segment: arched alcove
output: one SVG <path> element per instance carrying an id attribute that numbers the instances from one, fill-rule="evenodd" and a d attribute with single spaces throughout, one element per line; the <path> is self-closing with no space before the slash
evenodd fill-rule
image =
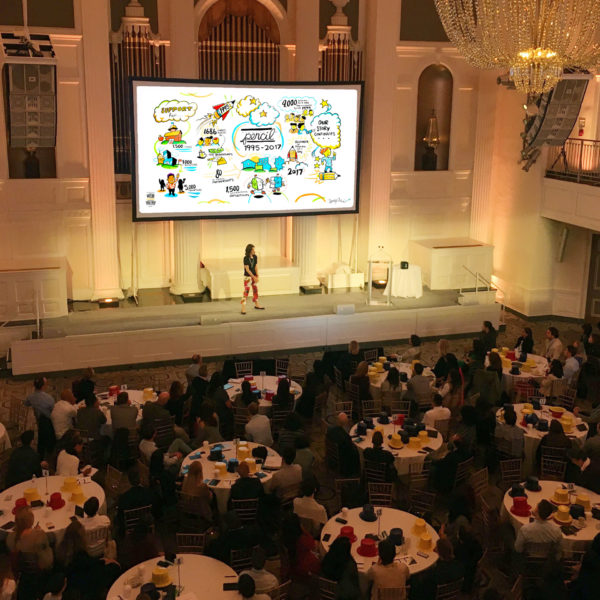
<path id="1" fill-rule="evenodd" d="M 415 154 L 414 170 L 447 170 L 449 161 L 449 149 L 453 86 L 453 78 L 449 69 L 440 64 L 433 64 L 424 69 L 419 78 L 418 89 Z M 429 138 L 437 123 L 437 141 L 424 141 L 425 137 Z M 430 120 L 434 117 L 435 121 Z"/>

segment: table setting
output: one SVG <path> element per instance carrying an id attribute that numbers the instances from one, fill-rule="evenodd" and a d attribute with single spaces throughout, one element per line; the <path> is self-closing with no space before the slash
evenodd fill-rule
<path id="1" fill-rule="evenodd" d="M 270 376 L 262 373 L 259 375 L 249 375 L 239 378 L 231 378 L 225 386 L 225 388 L 231 400 L 235 402 L 237 396 L 241 394 L 241 386 L 244 381 L 248 381 L 259 405 L 259 414 L 270 414 L 272 409 L 273 398 L 277 391 L 278 384 L 281 379 L 286 379 L 286 375 L 274 376 Z M 302 394 L 302 387 L 296 381 L 290 380 L 290 392 L 294 397 L 294 406 Z"/>

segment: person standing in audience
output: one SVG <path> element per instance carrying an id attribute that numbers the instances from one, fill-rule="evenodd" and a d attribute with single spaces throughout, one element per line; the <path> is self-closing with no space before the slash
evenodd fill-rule
<path id="1" fill-rule="evenodd" d="M 331 544 L 321 563 L 321 572 L 322 576 L 329 580 L 337 582 L 337 594 L 339 598 L 343 598 L 349 600 L 359 600 L 361 596 L 360 591 L 357 565 L 351 553 L 351 542 L 349 538 L 345 537 L 337 537 Z"/>
<path id="2" fill-rule="evenodd" d="M 222 437 L 227 440 L 233 439 L 234 435 L 234 417 L 233 404 L 227 392 L 224 388 L 223 378 L 221 372 L 214 372 L 210 378 L 210 382 L 207 388 L 206 397 L 211 400 L 216 409 L 219 421 L 219 427 Z"/>
<path id="3" fill-rule="evenodd" d="M 94 395 L 95 387 L 95 383 L 93 380 L 95 373 L 93 367 L 87 367 L 83 373 L 81 378 L 73 382 L 71 391 L 75 397 L 77 402 L 83 401 L 88 397 Z"/>
<path id="4" fill-rule="evenodd" d="M 282 427 L 279 432 L 278 444 L 280 454 L 285 448 L 290 448 L 295 449 L 297 440 L 305 435 L 302 421 L 299 415 L 294 412 L 290 412 L 286 417 Z"/>
<path id="5" fill-rule="evenodd" d="M 490 321 L 484 321 L 482 327 L 480 334 L 480 339 L 482 343 L 483 348 L 485 352 L 490 352 L 492 348 L 496 348 L 497 340 L 497 332 L 493 325 Z"/>
<path id="6" fill-rule="evenodd" d="M 459 420 L 460 410 L 463 404 L 463 383 L 459 369 L 454 368 L 449 371 L 447 379 L 439 392 L 443 399 L 443 405 L 451 411 L 451 418 L 455 421 Z"/>
<path id="7" fill-rule="evenodd" d="M 55 401 L 46 391 L 47 383 L 47 378 L 40 376 L 34 380 L 34 392 L 25 398 L 24 405 L 33 407 L 38 426 L 38 455 L 43 459 L 54 450 L 56 439 L 51 419 L 52 411 L 54 407 Z"/>
<path id="8" fill-rule="evenodd" d="M 294 402 L 294 397 L 290 391 L 290 383 L 289 379 L 285 378 L 286 379 L 281 379 L 278 383 L 277 391 L 273 398 L 273 406 L 277 406 L 279 408 L 288 410 L 292 410 Z"/>
<path id="9" fill-rule="evenodd" d="M 406 600 L 406 594 L 405 589 L 410 573 L 408 567 L 404 562 L 395 560 L 396 550 L 394 543 L 386 539 L 379 542 L 378 547 L 379 560 L 370 567 L 367 573 L 368 580 L 372 582 L 371 593 L 371 600 L 379 600 L 379 590 L 391 588 L 399 590 L 398 595 L 394 597 L 398 600 Z"/>
<path id="10" fill-rule="evenodd" d="M 457 469 L 459 464 L 469 458 L 472 454 L 467 445 L 459 435 L 454 435 L 449 446 L 451 449 L 445 457 L 439 460 L 432 461 L 431 474 L 434 486 L 439 492 L 447 493 L 452 490 L 454 483 Z"/>
<path id="11" fill-rule="evenodd" d="M 150 487 L 159 498 L 162 506 L 168 512 L 174 513 L 174 510 L 177 503 L 177 490 L 176 479 L 178 472 L 165 467 L 165 452 L 160 449 L 156 449 L 152 454 L 149 465 Z"/>
<path id="12" fill-rule="evenodd" d="M 239 576 L 248 575 L 253 579 L 255 584 L 255 594 L 267 594 L 279 586 L 279 582 L 276 576 L 265 569 L 266 557 L 264 550 L 259 547 L 255 547 L 252 552 L 252 568 L 241 572 Z"/>
<path id="13" fill-rule="evenodd" d="M 574 345 L 568 345 L 565 350 L 565 356 L 566 358 L 563 373 L 564 378 L 570 386 L 575 380 L 577 375 L 580 368 L 580 364 L 576 357 L 577 351 Z"/>
<path id="14" fill-rule="evenodd" d="M 562 365 L 559 359 L 555 359 L 551 361 L 548 374 L 540 381 L 540 393 L 547 397 L 551 397 L 553 394 L 553 382 L 562 379 L 564 374 Z"/>
<path id="15" fill-rule="evenodd" d="M 210 445 L 224 440 L 220 433 L 218 423 L 218 418 L 212 401 L 207 401 L 201 406 L 200 414 L 197 418 L 196 431 L 196 436 L 192 443 L 192 447 L 200 447 L 206 440 Z"/>
<path id="16" fill-rule="evenodd" d="M 200 416 L 201 411 L 206 395 L 207 389 L 209 384 L 207 376 L 208 371 L 206 364 L 200 364 L 198 371 L 198 376 L 193 379 L 186 392 L 186 396 L 190 397 L 190 413 L 189 417 L 192 430 L 189 435 L 194 435 L 193 427 L 198 416 Z"/>
<path id="17" fill-rule="evenodd" d="M 514 348 L 515 354 L 518 358 L 522 353 L 529 354 L 533 353 L 534 345 L 533 335 L 531 327 L 524 327 L 522 331 L 521 335 L 517 340 Z"/>
<path id="18" fill-rule="evenodd" d="M 174 419 L 177 426 L 181 427 L 183 418 L 183 414 L 184 404 L 186 400 L 186 397 L 182 383 L 177 380 L 173 380 L 169 389 L 169 398 L 165 407 Z"/>
<path id="19" fill-rule="evenodd" d="M 313 475 L 313 465 L 316 458 L 310 448 L 310 443 L 308 437 L 304 434 L 296 438 L 295 445 L 296 451 L 294 463 L 300 465 L 302 469 L 303 480 Z"/>
<path id="20" fill-rule="evenodd" d="M 347 432 L 348 422 L 348 416 L 344 413 L 339 413 L 337 417 L 337 424 L 329 429 L 326 434 L 326 439 L 337 446 L 338 453 L 340 474 L 346 476 L 356 475 L 360 471 L 358 450 Z"/>
<path id="21" fill-rule="evenodd" d="M 295 412 L 297 413 L 306 420 L 311 420 L 313 417 L 315 406 L 317 399 L 321 394 L 327 394 L 320 384 L 317 374 L 313 372 L 307 373 L 304 381 L 302 394 L 298 400 L 295 407 Z"/>
<path id="22" fill-rule="evenodd" d="M 433 408 L 425 412 L 423 419 L 425 426 L 429 428 L 435 428 L 435 421 L 441 421 L 450 420 L 451 416 L 451 411 L 447 408 L 443 406 L 443 397 L 439 394 L 435 394 L 433 397 Z"/>
<path id="23" fill-rule="evenodd" d="M 76 398 L 71 390 L 66 389 L 61 392 L 61 397 L 55 404 L 52 411 L 51 418 L 55 433 L 56 439 L 60 440 L 67 431 L 73 428 L 77 417 Z"/>
<path id="24" fill-rule="evenodd" d="M 546 338 L 544 354 L 549 363 L 554 360 L 560 360 L 564 346 L 559 338 L 559 331 L 554 327 L 549 327 L 546 332 L 545 336 Z"/>
<path id="25" fill-rule="evenodd" d="M 498 352 L 489 352 L 489 364 L 485 371 L 496 373 L 499 383 L 501 383 L 503 374 L 502 360 Z"/>
<path id="26" fill-rule="evenodd" d="M 113 433 L 118 429 L 123 428 L 131 431 L 136 429 L 137 425 L 138 408 L 132 404 L 127 391 L 122 391 L 118 393 L 115 403 L 115 405 L 110 407 L 111 421 L 111 425 Z"/>
<path id="27" fill-rule="evenodd" d="M 519 553 L 526 553 L 528 543 L 548 543 L 551 550 L 546 558 L 553 558 L 560 559 L 561 554 L 562 534 L 558 526 L 552 522 L 552 517 L 554 510 L 552 504 L 547 500 L 541 500 L 533 510 L 532 512 L 534 520 L 524 525 L 519 529 L 515 543 L 515 550 Z"/>
<path id="28" fill-rule="evenodd" d="M 92 395 L 85 398 L 85 406 L 78 409 L 76 420 L 78 428 L 86 432 L 88 437 L 95 440 L 101 440 L 101 427 L 107 422 L 107 418 L 100 408 L 99 400 L 96 396 Z"/>
<path id="29" fill-rule="evenodd" d="M 259 414 L 259 407 L 256 401 L 250 403 L 248 407 L 249 419 L 247 424 L 245 425 L 246 439 L 261 445 L 272 447 L 273 443 L 270 420 L 266 415 Z"/>
<path id="30" fill-rule="evenodd" d="M 295 496 L 299 491 L 302 478 L 302 469 L 300 465 L 294 464 L 296 452 L 295 448 L 286 447 L 282 452 L 282 467 L 273 474 L 271 481 L 271 491 L 277 495 L 281 499 L 287 499 L 291 491 L 295 491 Z"/>
<path id="31" fill-rule="evenodd" d="M 359 343 L 355 340 L 353 340 L 349 343 L 347 352 L 341 354 L 337 362 L 336 366 L 341 372 L 343 380 L 347 381 L 354 372 L 360 360 L 360 348 Z"/>
<path id="32" fill-rule="evenodd" d="M 449 352 L 449 343 L 447 339 L 440 339 L 438 342 L 439 357 L 434 368 L 432 369 L 435 375 L 438 380 L 445 380 L 450 370 L 450 366 L 447 360 L 447 356 Z"/>
<path id="33" fill-rule="evenodd" d="M 12 450 L 8 463 L 6 477 L 6 486 L 11 487 L 17 484 L 31 479 L 34 475 L 37 477 L 42 477 L 42 467 L 47 468 L 47 463 L 41 461 L 38 453 L 31 447 L 34 437 L 34 432 L 31 430 L 27 430 L 20 435 L 21 445 Z"/>
<path id="34" fill-rule="evenodd" d="M 191 359 L 191 364 L 186 368 L 185 375 L 186 379 L 188 388 L 189 389 L 192 383 L 193 379 L 199 376 L 199 371 L 202 364 L 202 358 L 200 354 L 194 354 Z"/>
<path id="35" fill-rule="evenodd" d="M 379 431 L 375 431 L 372 435 L 372 448 L 366 448 L 363 453 L 364 459 L 366 461 L 385 465 L 385 482 L 394 482 L 397 478 L 397 472 L 394 465 L 395 459 L 391 452 L 383 449 L 383 434 Z"/>

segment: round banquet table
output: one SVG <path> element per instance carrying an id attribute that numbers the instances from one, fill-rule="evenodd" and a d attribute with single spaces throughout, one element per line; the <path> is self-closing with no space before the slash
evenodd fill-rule
<path id="1" fill-rule="evenodd" d="M 539 431 L 533 427 L 523 427 L 521 423 L 523 419 L 522 411 L 524 404 L 513 404 L 517 417 L 517 424 L 524 432 L 524 450 L 525 456 L 523 462 L 523 475 L 526 476 L 534 472 L 536 460 L 536 454 L 540 441 L 548 433 Z M 583 446 L 588 433 L 588 426 L 584 423 L 586 429 L 579 431 L 576 426 L 583 422 L 580 418 L 575 418 L 571 412 L 565 411 L 564 415 L 571 415 L 574 419 L 575 427 L 571 433 L 567 434 L 569 438 L 575 441 L 579 446 Z M 548 420 L 549 425 L 553 417 L 548 410 L 543 406 L 541 410 L 534 411 L 539 418 Z M 498 423 L 503 422 L 503 409 L 499 409 L 496 415 Z"/>
<path id="2" fill-rule="evenodd" d="M 51 493 L 60 492 L 65 503 L 63 507 L 57 510 L 53 510 L 48 507 L 33 507 L 33 512 L 35 520 L 43 531 L 55 533 L 57 543 L 62 539 L 65 530 L 70 523 L 75 511 L 75 504 L 69 501 L 72 494 L 60 491 L 66 477 L 63 476 L 38 477 L 35 482 L 28 480 L 3 491 L 0 498 L 0 509 L 4 512 L 0 517 L 0 527 L 9 522 L 14 520 L 13 509 L 17 499 L 22 498 L 25 489 L 35 487 L 37 488 L 41 500 L 45 503 L 49 500 Z M 94 482 L 89 477 L 79 476 L 78 482 L 86 499 L 94 496 L 98 499 L 100 507 L 98 513 L 106 514 L 105 493 L 101 486 Z M 48 493 L 46 496 L 46 479 Z"/>
<path id="3" fill-rule="evenodd" d="M 381 390 L 381 386 L 388 376 L 388 371 L 384 371 L 370 378 L 370 389 L 372 397 L 376 400 L 380 398 L 382 394 Z M 407 374 L 409 381 L 412 375 L 412 363 L 395 362 L 390 363 L 390 367 Z M 424 367 L 423 375 L 432 379 L 432 385 L 435 380 L 435 376 L 430 367 Z M 402 389 L 405 392 L 407 388 L 407 383 L 401 383 Z"/>
<path id="4" fill-rule="evenodd" d="M 189 598 L 204 599 L 229 599 L 240 598 L 238 591 L 223 591 L 223 584 L 227 582 L 237 582 L 238 576 L 232 568 L 222 562 L 204 555 L 183 553 L 177 556 L 182 560 L 179 569 L 181 579 L 178 581 L 178 566 L 167 566 L 173 585 L 181 584 L 183 588 L 180 598 L 185 599 L 187 594 L 195 594 Z M 150 582 L 153 569 L 162 558 L 155 558 L 143 562 L 125 572 L 117 579 L 108 592 L 107 600 L 133 600 L 138 594 L 142 583 Z M 127 597 L 125 589 L 126 585 L 131 585 L 132 591 Z"/>
<path id="5" fill-rule="evenodd" d="M 0 451 L 8 449 L 12 447 L 11 442 L 5 427 L 1 422 L 0 425 Z"/>
<path id="6" fill-rule="evenodd" d="M 259 375 L 254 375 L 254 380 L 257 386 L 261 391 L 261 397 L 259 401 L 259 414 L 270 414 L 272 409 L 272 401 L 268 401 L 264 399 L 264 392 L 268 391 L 276 393 L 279 379 L 275 376 L 270 376 L 266 375 L 262 377 Z M 234 403 L 237 395 L 241 393 L 241 385 L 244 379 L 239 377 L 238 379 L 230 379 L 228 383 L 233 386 L 226 390 L 230 398 Z M 296 382 L 290 379 L 290 391 L 294 396 L 294 406 L 302 394 L 302 387 Z"/>
<path id="7" fill-rule="evenodd" d="M 434 565 L 438 558 L 438 554 L 433 550 L 439 537 L 434 528 L 426 522 L 426 528 L 432 539 L 432 548 L 426 552 L 427 558 L 417 555 L 418 547 L 418 537 L 412 533 L 412 528 L 417 517 L 411 513 L 383 506 L 380 520 L 380 531 L 389 533 L 392 528 L 399 527 L 403 530 L 405 544 L 397 548 L 397 560 L 405 557 L 411 575 L 418 573 Z M 378 556 L 372 557 L 361 556 L 357 551 L 363 538 L 368 534 L 378 534 L 378 521 L 367 522 L 358 517 L 363 508 L 348 509 L 348 515 L 344 518 L 348 521 L 347 525 L 352 526 L 357 539 L 352 545 L 351 551 L 358 568 L 361 587 L 364 592 L 368 586 L 366 575 L 371 566 L 378 561 Z M 324 553 L 328 551 L 331 544 L 337 537 L 343 525 L 334 520 L 342 516 L 341 512 L 332 517 L 324 526 L 321 533 L 321 552 Z M 331 535 L 327 542 L 322 539 L 327 534 Z M 411 558 L 415 560 L 414 564 L 409 564 Z"/>
<path id="8" fill-rule="evenodd" d="M 213 479 L 214 473 L 214 462 L 208 459 L 210 452 L 206 449 L 216 446 L 221 445 L 225 463 L 229 458 L 235 458 L 235 453 L 233 441 L 226 441 L 198 448 L 184 458 L 181 465 L 181 474 L 185 475 L 188 471 L 191 463 L 197 460 L 201 462 L 203 471 L 204 479 L 206 483 Z M 227 512 L 227 506 L 230 495 L 231 486 L 239 477 L 236 471 L 233 473 L 227 472 L 224 476 L 215 476 L 221 481 L 216 485 L 208 485 L 216 496 L 219 513 L 223 514 Z M 267 448 L 268 453 L 265 466 L 275 469 L 280 468 L 282 460 L 280 455 L 272 449 Z M 261 465 L 257 465 L 257 471 L 260 467 L 260 472 L 265 475 L 260 479 L 267 493 L 270 489 L 272 474 L 269 470 L 263 471 Z M 253 442 L 246 442 L 250 450 L 261 445 Z"/>
<path id="9" fill-rule="evenodd" d="M 574 535 L 567 536 L 563 532 L 563 548 L 568 549 L 571 544 L 577 542 L 591 542 L 596 535 L 600 532 L 600 521 L 592 518 L 591 512 L 586 512 L 586 525 Z M 555 481 L 541 480 L 540 483 L 541 490 L 537 492 L 533 492 L 526 490 L 529 505 L 533 508 L 543 499 L 550 500 L 553 496 L 555 489 L 567 484 Z M 516 534 L 522 526 L 529 522 L 529 516 L 523 517 L 514 515 L 510 510 L 513 504 L 513 500 L 507 491 L 504 496 L 503 503 L 501 509 L 501 516 L 510 522 L 514 529 Z M 585 493 L 590 499 L 591 505 L 600 504 L 600 495 L 579 486 L 574 486 L 575 493 L 580 492 Z"/>
<path id="10" fill-rule="evenodd" d="M 100 408 L 108 420 L 101 428 L 101 434 L 112 437 L 112 420 L 110 411 L 110 407 L 115 405 L 117 395 L 109 396 L 107 391 L 96 395 L 100 403 Z M 138 408 L 137 424 L 139 425 L 142 419 L 142 408 L 146 401 L 143 398 L 143 390 L 136 390 L 128 389 L 126 390 L 121 390 L 127 392 L 132 405 Z M 80 407 L 85 406 L 85 402 L 82 401 L 76 406 Z M 156 401 L 156 395 L 154 392 L 151 401 Z"/>
<path id="11" fill-rule="evenodd" d="M 520 375 L 512 375 L 510 372 L 512 366 L 507 368 L 503 366 L 502 385 L 502 390 L 509 394 L 512 392 L 513 378 L 522 379 L 525 381 L 532 379 L 540 381 L 546 376 L 546 371 L 548 367 L 548 362 L 545 357 L 533 354 L 527 354 L 527 358 L 532 360 L 537 364 L 528 371 L 524 371 L 520 369 Z M 486 357 L 486 365 L 489 363 L 488 359 Z"/>
<path id="12" fill-rule="evenodd" d="M 423 463 L 427 455 L 422 453 L 405 445 L 400 449 L 393 448 L 388 445 L 388 436 L 401 428 L 390 423 L 383 426 L 384 430 L 384 442 L 383 449 L 390 451 L 395 457 L 394 464 L 399 475 L 405 475 L 409 473 L 409 464 Z M 354 444 L 360 449 L 361 463 L 363 460 L 363 450 L 372 446 L 372 436 L 375 429 L 367 429 L 367 436 L 361 436 L 363 441 L 357 441 L 356 432 L 356 425 L 354 425 L 350 431 L 350 435 L 353 439 Z M 439 432 L 436 438 L 429 438 L 427 446 L 433 451 L 437 451 L 442 446 L 443 440 Z M 427 428 L 428 430 L 435 431 L 435 429 Z M 381 426 L 377 422 L 376 426 Z"/>

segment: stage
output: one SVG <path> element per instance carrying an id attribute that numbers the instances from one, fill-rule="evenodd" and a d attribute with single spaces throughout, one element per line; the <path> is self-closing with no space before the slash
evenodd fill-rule
<path id="1" fill-rule="evenodd" d="M 391 306 L 367 306 L 365 291 L 315 295 L 288 295 L 270 296 L 261 300 L 267 310 L 257 311 L 248 302 L 248 314 L 241 315 L 239 299 L 185 304 L 180 304 L 164 290 L 155 291 L 155 306 L 144 306 L 125 301 L 118 307 L 92 311 L 97 305 L 86 303 L 90 310 L 74 310 L 64 317 L 42 320 L 42 339 L 17 341 L 11 344 L 12 371 L 14 375 L 69 370 L 92 366 L 111 366 L 183 360 L 198 352 L 207 357 L 228 357 L 300 349 L 334 347 L 355 339 L 361 342 L 378 342 L 404 340 L 414 333 L 423 337 L 436 337 L 480 331 L 482 320 L 491 320 L 497 327 L 500 316 L 500 304 L 459 305 L 457 290 L 431 291 L 425 289 L 421 299 L 394 298 Z M 356 314 L 334 314 L 337 305 L 351 305 Z"/>

